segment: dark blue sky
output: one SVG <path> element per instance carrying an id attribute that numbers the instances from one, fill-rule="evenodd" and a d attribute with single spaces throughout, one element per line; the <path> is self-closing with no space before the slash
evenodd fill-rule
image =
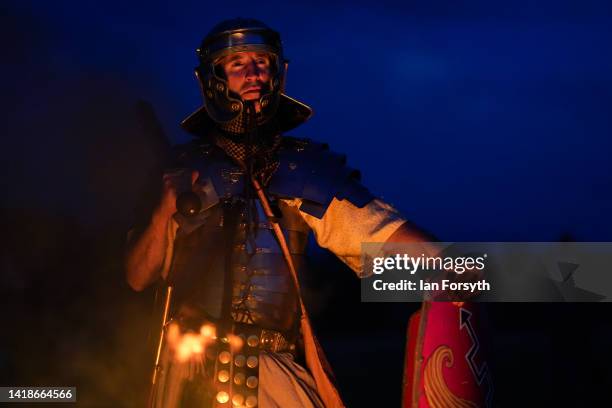
<path id="1" fill-rule="evenodd" d="M 281 32 L 290 62 L 287 93 L 313 106 L 316 116 L 291 134 L 328 142 L 334 150 L 348 154 L 350 166 L 362 169 L 364 184 L 403 211 L 405 215 L 447 241 L 556 240 L 565 232 L 582 241 L 612 241 L 612 168 L 610 164 L 612 88 L 612 6 L 605 2 L 495 2 L 479 1 L 464 2 L 327 2 L 317 1 L 300 4 L 257 2 L 75 2 L 16 2 L 4 6 L 5 94 L 10 152 L 4 155 L 5 165 L 17 174 L 9 185 L 25 196 L 8 201 L 19 206 L 27 197 L 50 206 L 73 208 L 64 193 L 71 184 L 83 183 L 77 167 L 61 168 L 66 159 L 92 147 L 83 142 L 82 127 L 57 119 L 77 116 L 82 102 L 106 91 L 125 103 L 141 97 L 154 105 L 166 132 L 175 143 L 187 140 L 177 123 L 199 105 L 201 98 L 191 71 L 196 63 L 194 51 L 203 36 L 218 20 L 238 16 L 259 18 Z M 101 110 L 100 120 L 112 120 L 112 110 Z M 98 155 L 114 156 L 112 151 L 97 150 Z M 98 159 L 112 168 L 113 159 Z"/>

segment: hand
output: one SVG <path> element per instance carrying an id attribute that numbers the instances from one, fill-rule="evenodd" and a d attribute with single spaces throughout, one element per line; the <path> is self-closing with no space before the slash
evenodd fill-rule
<path id="1" fill-rule="evenodd" d="M 195 183 L 199 176 L 199 172 L 193 169 L 190 174 L 190 185 L 186 186 L 186 177 L 189 171 L 186 169 L 181 169 L 165 173 L 162 178 L 162 193 L 160 203 L 155 212 L 159 216 L 167 220 L 177 212 L 176 203 L 178 193 L 191 189 L 192 190 Z"/>

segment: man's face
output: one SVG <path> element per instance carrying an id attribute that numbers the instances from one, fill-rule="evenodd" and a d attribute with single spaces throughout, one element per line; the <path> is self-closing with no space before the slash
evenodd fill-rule
<path id="1" fill-rule="evenodd" d="M 258 101 L 262 93 L 267 92 L 271 75 L 271 59 L 269 54 L 260 52 L 238 52 L 227 56 L 221 60 L 220 64 L 223 68 L 227 78 L 229 89 L 240 96 L 244 100 L 255 100 L 255 107 L 258 112 L 260 109 Z"/>

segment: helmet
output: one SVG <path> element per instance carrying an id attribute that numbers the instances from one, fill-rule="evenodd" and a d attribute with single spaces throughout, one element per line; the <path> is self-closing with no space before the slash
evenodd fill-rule
<path id="1" fill-rule="evenodd" d="M 196 51 L 200 64 L 195 69 L 195 74 L 200 84 L 204 100 L 204 106 L 183 121 L 182 126 L 189 132 L 198 134 L 206 131 L 207 127 L 216 124 L 224 125 L 240 119 L 245 113 L 246 108 L 240 96 L 230 91 L 224 72 L 218 63 L 224 56 L 237 52 L 248 51 L 263 51 L 271 56 L 271 79 L 265 90 L 260 96 L 259 102 L 261 107 L 257 123 L 265 123 L 276 115 L 282 132 L 286 131 L 306 121 L 312 115 L 312 110 L 304 104 L 283 94 L 287 63 L 284 57 L 280 35 L 263 23 L 254 19 L 237 18 L 220 22 L 208 33 Z"/>

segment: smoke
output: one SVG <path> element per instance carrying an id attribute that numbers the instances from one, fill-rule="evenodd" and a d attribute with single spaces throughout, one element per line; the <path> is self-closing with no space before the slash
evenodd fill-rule
<path id="1" fill-rule="evenodd" d="M 128 80 L 97 70 L 78 70 L 79 60 L 65 61 L 76 56 L 63 53 L 57 40 L 60 34 L 25 12 L 1 12 L 0 36 L 13 42 L 3 48 L 8 63 L 3 69 L 3 78 L 8 79 L 0 106 L 4 112 L 2 161 L 3 189 L 0 217 L 4 238 L 0 256 L 0 297 L 4 318 L 0 348 L 0 381 L 3 385 L 76 386 L 79 406 L 140 406 L 146 392 L 152 353 L 147 338 L 151 324 L 152 290 L 135 296 L 124 283 L 122 263 L 124 237 L 129 225 L 135 221 L 155 192 L 155 178 L 163 164 L 163 141 L 149 105 L 139 101 Z"/>

